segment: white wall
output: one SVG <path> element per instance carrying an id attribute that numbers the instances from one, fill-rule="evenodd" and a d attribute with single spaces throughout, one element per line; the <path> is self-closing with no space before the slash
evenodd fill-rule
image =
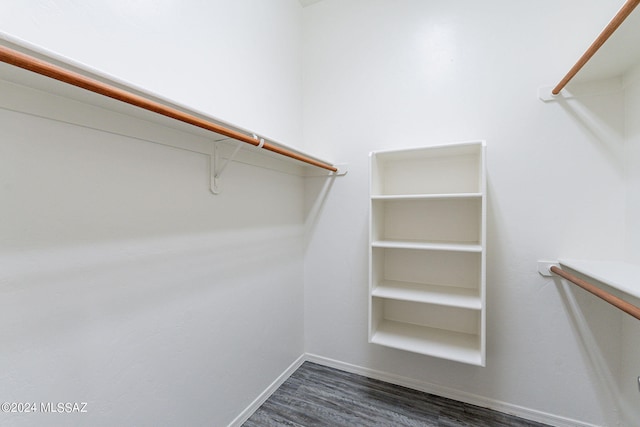
<path id="1" fill-rule="evenodd" d="M 637 120 L 640 110 L 640 65 L 634 69 L 630 70 L 624 78 L 625 122 L 626 164 L 628 179 L 627 227 L 629 231 L 627 238 L 627 244 L 629 260 L 636 263 L 640 262 L 640 224 L 638 220 L 640 212 L 640 125 Z"/>
<path id="2" fill-rule="evenodd" d="M 0 4 L 0 30 L 68 57 L 231 123 L 293 146 L 301 144 L 300 6 L 297 0 L 241 0 L 229 1 L 127 0 L 79 2 L 72 0 L 3 0 Z"/>
<path id="3" fill-rule="evenodd" d="M 624 77 L 625 113 L 625 124 L 626 164 L 628 177 L 627 194 L 627 253 L 629 261 L 636 263 L 640 263 L 640 124 L 637 119 L 640 115 L 640 66 L 629 71 Z M 640 419 L 640 388 L 637 379 L 640 375 L 640 360 L 638 356 L 640 352 L 640 330 L 637 320 L 626 315 L 623 320 L 623 336 L 624 350 L 622 354 L 622 366 L 620 380 L 621 389 L 623 394 L 624 410 L 623 414 L 626 425 L 632 426 L 637 424 L 637 420 Z"/>
<path id="4" fill-rule="evenodd" d="M 303 180 L 299 177 L 236 163 L 225 170 L 223 195 L 210 194 L 208 156 L 149 142 L 204 143 L 201 137 L 70 102 L 7 84 L 0 86 L 0 323 L 0 400 L 11 402 L 88 402 L 87 414 L 0 414 L 0 426 L 62 425 L 227 425 L 303 352 Z M 300 137 L 299 6 L 296 0 L 264 2 L 105 2 L 88 4 L 62 1 L 10 2 L 0 3 L 0 29 L 221 117 L 288 140 Z M 99 123 L 102 130 L 64 122 L 79 117 Z M 218 57 L 230 49 L 232 39 L 242 51 L 227 62 Z M 182 63 L 165 68 L 167 54 L 181 58 Z M 14 101 L 36 116 L 6 106 Z M 205 67 L 199 71 L 189 71 L 194 64 Z"/>
<path id="5" fill-rule="evenodd" d="M 563 418 L 596 425 L 617 425 L 617 382 L 621 355 L 620 314 L 602 302 L 537 275 L 536 260 L 562 257 L 595 258 L 623 257 L 625 247 L 623 100 L 619 92 L 569 103 L 542 103 L 535 94 L 539 86 L 556 84 L 591 41 L 588 34 L 597 34 L 619 7 L 619 0 L 515 2 L 507 0 L 477 2 L 362 0 L 326 0 L 304 9 L 304 135 L 308 150 L 349 163 L 349 175 L 332 188 L 310 238 L 305 261 L 305 340 L 308 353 L 403 377 L 459 395 L 470 393 L 477 402 L 509 408 L 559 426 Z M 479 368 L 367 344 L 367 327 L 368 151 L 426 145 L 486 138 L 488 166 L 488 341 L 487 368 Z"/>

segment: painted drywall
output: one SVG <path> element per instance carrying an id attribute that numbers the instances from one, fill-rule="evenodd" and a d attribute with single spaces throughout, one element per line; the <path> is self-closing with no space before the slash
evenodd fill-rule
<path id="1" fill-rule="evenodd" d="M 629 71 L 623 78 L 625 106 L 625 137 L 627 181 L 627 257 L 630 262 L 640 263 L 640 124 L 637 119 L 640 114 L 640 66 Z M 640 384 L 638 379 L 640 375 L 640 360 L 638 356 L 640 352 L 640 325 L 637 320 L 629 316 L 623 316 L 623 340 L 624 350 L 622 354 L 622 368 L 619 382 L 622 395 L 624 426 L 631 426 L 637 425 L 640 418 Z M 640 301 L 635 301 L 637 305 Z"/>
<path id="2" fill-rule="evenodd" d="M 103 2 L 78 2 L 71 0 L 38 0 L 34 1 L 8 0 L 0 2 L 0 30 L 80 62 L 223 120 L 292 146 L 299 146 L 301 138 L 300 5 L 296 0 L 183 1 L 177 0 L 122 0 Z"/>
<path id="3" fill-rule="evenodd" d="M 499 0 L 476 2 L 361 0 L 326 0 L 303 10 L 304 46 L 304 132 L 307 149 L 350 164 L 348 177 L 332 188 L 309 235 L 305 263 L 305 340 L 308 353 L 401 377 L 489 405 L 497 406 L 557 425 L 618 425 L 620 410 L 610 387 L 617 387 L 622 347 L 620 314 L 602 302 L 537 273 L 536 260 L 562 257 L 595 258 L 623 257 L 625 250 L 625 204 L 623 96 L 618 92 L 561 103 L 544 103 L 537 98 L 537 87 L 556 84 L 590 43 L 589 34 L 597 34 L 619 7 L 620 1 L 547 1 L 528 3 Z M 476 139 L 486 139 L 488 176 L 487 367 L 481 368 L 367 344 L 368 153 L 373 150 L 421 146 Z"/>
<path id="4" fill-rule="evenodd" d="M 155 143 L 205 144 L 205 138 L 8 84 L 0 86 L 0 266 L 0 402 L 10 402 L 59 403 L 87 403 L 85 414 L 0 413 L 0 426 L 75 425 L 227 425 L 303 353 L 303 178 L 235 162 L 225 169 L 223 194 L 215 196 L 209 192 L 209 156 Z M 0 24 L 2 30 L 149 88 L 229 119 L 239 116 L 254 129 L 268 128 L 285 139 L 299 135 L 299 36 L 290 38 L 299 28 L 299 4 L 295 0 L 279 2 L 215 2 L 167 2 L 126 2 L 92 5 L 71 2 L 1 2 Z M 233 38 L 243 50 L 227 64 L 215 56 L 229 49 Z M 166 52 L 181 58 L 180 64 L 166 68 Z M 77 117 L 101 126 L 70 124 Z M 200 61 L 205 68 L 179 77 Z M 232 92 L 235 102 L 218 109 L 218 102 L 229 101 Z M 5 107 L 10 101 L 21 105 L 19 111 Z M 273 63 L 257 64 L 266 57 L 273 57 Z"/>
<path id="5" fill-rule="evenodd" d="M 622 322 L 622 345 L 623 347 L 621 365 L 620 376 L 618 383 L 618 389 L 620 393 L 621 418 L 622 420 L 621 425 L 625 427 L 632 427 L 637 425 L 640 418 L 640 363 L 637 356 L 640 352 L 640 332 L 637 319 L 629 316 L 624 316 Z M 636 299 L 635 304 L 639 304 Z"/>
<path id="6" fill-rule="evenodd" d="M 640 125 L 636 119 L 640 111 L 640 66 L 632 69 L 623 78 L 625 109 L 625 118 L 626 168 L 628 177 L 627 220 L 627 227 L 629 231 L 627 235 L 627 250 L 629 260 L 636 263 L 640 262 L 640 224 L 638 220 L 640 212 Z"/>

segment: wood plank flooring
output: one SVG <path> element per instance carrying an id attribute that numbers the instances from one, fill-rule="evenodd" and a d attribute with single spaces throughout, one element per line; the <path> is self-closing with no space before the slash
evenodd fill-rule
<path id="1" fill-rule="evenodd" d="M 544 427 L 545 425 L 482 408 L 338 370 L 309 362 L 305 362 L 243 425 L 243 427 L 274 427 L 278 426 L 299 427 L 353 427 L 357 426 L 430 427 Z"/>

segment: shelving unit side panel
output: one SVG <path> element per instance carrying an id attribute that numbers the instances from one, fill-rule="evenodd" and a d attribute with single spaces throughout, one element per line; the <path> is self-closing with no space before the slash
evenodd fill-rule
<path id="1" fill-rule="evenodd" d="M 379 328 L 381 323 L 384 319 L 384 300 L 377 298 L 369 297 L 369 308 L 370 306 L 369 315 L 369 342 L 371 342 L 372 338 L 375 333 Z"/>
<path id="2" fill-rule="evenodd" d="M 480 313 L 479 336 L 479 340 L 481 361 L 480 365 L 485 367 L 486 357 L 486 342 L 487 338 L 486 327 L 486 289 L 487 285 L 486 281 L 487 237 L 487 205 L 488 199 L 486 179 L 487 181 L 487 150 L 486 143 L 482 142 L 480 156 L 480 174 L 479 178 L 480 186 L 480 191 L 483 195 L 481 200 L 480 229 L 480 243 L 482 250 L 480 264 L 480 278 L 479 287 L 481 304 L 483 308 Z"/>
<path id="3" fill-rule="evenodd" d="M 384 263 L 384 251 L 377 248 L 371 248 L 370 280 L 370 286 L 369 290 L 370 292 L 385 280 Z"/>
<path id="4" fill-rule="evenodd" d="M 370 194 L 380 194 L 383 186 L 379 163 L 378 156 L 374 153 L 370 153 L 369 158 L 369 178 Z"/>
<path id="5" fill-rule="evenodd" d="M 371 242 L 385 239 L 384 238 L 385 232 L 385 217 L 386 219 L 385 210 L 385 205 L 376 201 L 372 200 L 370 210 L 371 215 L 370 228 L 370 232 Z"/>

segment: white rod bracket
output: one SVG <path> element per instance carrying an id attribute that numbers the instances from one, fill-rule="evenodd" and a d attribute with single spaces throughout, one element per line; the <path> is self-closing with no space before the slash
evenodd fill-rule
<path id="1" fill-rule="evenodd" d="M 537 263 L 538 270 L 539 274 L 545 277 L 553 277 L 553 273 L 549 270 L 553 266 L 559 267 L 559 265 L 557 261 L 545 261 L 539 260 Z"/>
<path id="2" fill-rule="evenodd" d="M 316 168 L 307 170 L 304 176 L 307 178 L 322 178 L 342 176 L 346 175 L 348 172 L 348 163 L 343 163 L 341 164 L 337 164 L 333 165 L 339 170 L 336 172 L 331 172 L 324 170 L 319 170 Z"/>
<path id="3" fill-rule="evenodd" d="M 333 173 L 333 175 L 338 176 L 343 176 L 347 174 L 348 172 L 348 164 L 344 163 L 342 164 L 338 164 L 334 165 L 338 168 L 338 171 Z"/>
<path id="4" fill-rule="evenodd" d="M 242 147 L 244 143 L 242 141 L 238 141 L 235 149 L 229 158 L 219 167 L 218 164 L 220 160 L 219 148 L 217 144 L 214 145 L 213 152 L 210 156 L 210 189 L 212 193 L 217 195 L 221 193 L 221 181 L 220 179 L 224 171 L 230 162 L 234 160 L 236 156 Z"/>

